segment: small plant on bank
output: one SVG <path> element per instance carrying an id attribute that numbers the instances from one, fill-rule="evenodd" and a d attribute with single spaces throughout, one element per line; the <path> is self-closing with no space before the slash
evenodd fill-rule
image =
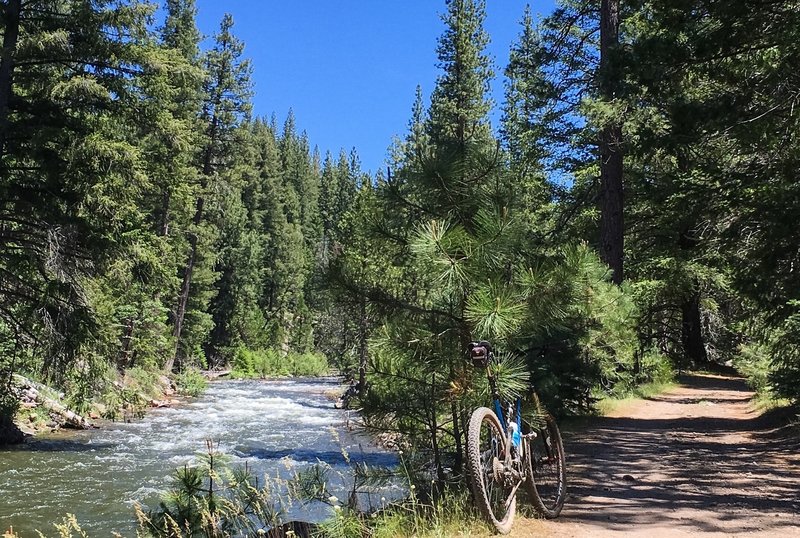
<path id="1" fill-rule="evenodd" d="M 186 368 L 174 377 L 178 393 L 190 397 L 197 397 L 205 391 L 209 383 L 199 370 L 195 368 Z"/>
<path id="2" fill-rule="evenodd" d="M 314 352 L 308 352 L 306 353 L 290 353 L 287 358 L 289 359 L 291 366 L 291 375 L 296 376 L 321 376 L 327 374 L 329 368 L 327 359 L 322 353 Z"/>
<path id="3" fill-rule="evenodd" d="M 319 501 L 332 507 L 332 515 L 319 525 L 317 535 L 329 538 L 361 538 L 367 536 L 372 538 L 429 537 L 484 535 L 487 529 L 485 522 L 479 517 L 463 484 L 455 482 L 441 491 L 425 469 L 418 469 L 412 464 L 417 458 L 398 450 L 399 466 L 392 468 L 371 466 L 361 463 L 353 462 L 349 454 L 343 449 L 343 455 L 348 463 L 352 474 L 352 485 L 346 499 L 340 499 L 330 493 L 329 484 L 333 481 L 341 481 L 345 477 L 324 463 L 311 466 L 297 473 L 289 483 L 290 495 L 302 501 Z M 382 496 L 378 499 L 379 491 L 389 485 L 400 486 L 408 492 L 403 499 L 389 500 Z M 368 506 L 361 506 L 359 499 L 369 498 Z"/>
<path id="4" fill-rule="evenodd" d="M 136 505 L 136 514 L 139 526 L 138 537 L 172 538 L 250 536 L 257 535 L 280 524 L 285 511 L 279 499 L 273 493 L 269 482 L 261 486 L 248 467 L 232 469 L 227 466 L 223 455 L 218 452 L 212 440 L 208 440 L 206 450 L 198 467 L 187 467 L 177 470 L 173 489 L 165 495 L 158 509 L 147 513 L 140 506 Z"/>

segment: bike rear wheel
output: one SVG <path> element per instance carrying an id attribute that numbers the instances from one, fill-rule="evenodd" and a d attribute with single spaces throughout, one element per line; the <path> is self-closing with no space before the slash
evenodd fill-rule
<path id="1" fill-rule="evenodd" d="M 504 461 L 506 449 L 506 439 L 500 422 L 494 412 L 482 406 L 474 411 L 469 422 L 467 440 L 467 453 L 469 464 L 469 477 L 475 502 L 479 510 L 500 533 L 505 534 L 511 531 L 515 514 L 516 498 L 504 475 Z"/>
<path id="2" fill-rule="evenodd" d="M 542 427 L 533 429 L 537 435 L 533 438 L 524 440 L 526 444 L 524 457 L 526 476 L 525 487 L 537 512 L 544 517 L 550 519 L 558 517 L 563 507 L 566 496 L 566 474 L 563 444 L 559 429 L 553 418 L 548 416 L 544 420 Z"/>

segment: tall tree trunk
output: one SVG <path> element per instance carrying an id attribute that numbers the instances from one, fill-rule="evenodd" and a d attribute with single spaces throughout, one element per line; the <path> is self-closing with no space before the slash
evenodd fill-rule
<path id="1" fill-rule="evenodd" d="M 159 233 L 163 238 L 169 235 L 170 218 L 169 211 L 171 196 L 170 190 L 167 187 L 162 194 L 162 204 L 159 228 Z"/>
<path id="2" fill-rule="evenodd" d="M 708 363 L 708 358 L 704 344 L 702 332 L 702 326 L 700 308 L 700 292 L 695 288 L 690 296 L 685 299 L 681 306 L 682 312 L 682 338 L 684 361 L 687 366 L 691 367 Z"/>
<path id="3" fill-rule="evenodd" d="M 461 473 L 463 466 L 463 459 L 464 451 L 462 435 L 463 437 L 460 421 L 461 414 L 458 403 L 454 401 L 451 404 L 451 412 L 453 424 L 453 434 L 455 442 L 455 450 L 454 471 L 456 475 Z"/>
<path id="4" fill-rule="evenodd" d="M 438 426 L 436 406 L 432 405 L 429 410 L 430 411 L 429 420 L 429 424 L 431 439 L 431 445 L 433 452 L 434 464 L 436 471 L 437 479 L 441 487 L 444 483 L 444 470 L 442 465 L 440 449 L 438 443 Z M 434 402 L 435 401 L 436 395 L 436 376 L 434 372 L 432 376 L 431 385 L 431 396 Z"/>
<path id="5" fill-rule="evenodd" d="M 180 343 L 190 292 L 192 278 L 197 256 L 198 236 L 197 229 L 189 235 L 190 250 L 183 276 L 182 284 L 175 315 L 175 321 L 173 329 L 173 335 L 175 342 L 174 352 L 171 358 L 169 358 L 164 368 L 166 372 L 171 372 L 175 366 L 177 360 Z M 202 196 L 198 198 L 196 205 L 196 211 L 193 220 L 194 227 L 198 227 L 202 220 L 204 201 Z"/>
<path id="6" fill-rule="evenodd" d="M 681 305 L 682 322 L 681 333 L 681 339 L 683 350 L 683 361 L 686 368 L 709 363 L 704 343 L 700 307 L 701 295 L 699 281 L 694 277 L 691 292 L 683 298 Z M 701 240 L 693 225 L 686 225 L 680 232 L 678 240 L 678 247 L 685 253 L 690 252 L 697 247 Z M 685 164 L 685 160 L 679 155 L 679 161 L 683 172 L 689 169 Z M 690 253 L 683 258 L 692 258 Z"/>
<path id="7" fill-rule="evenodd" d="M 463 437 L 466 433 L 461 426 L 461 415 L 458 402 L 450 401 L 450 413 L 453 419 L 453 438 L 456 443 L 456 457 L 453 463 L 453 470 L 457 476 L 464 467 L 464 441 Z M 459 339 L 462 351 L 468 348 L 465 342 L 469 341 L 469 333 L 463 329 Z M 451 383 L 456 380 L 456 370 L 451 361 L 448 374 Z M 462 307 L 461 312 L 465 311 Z"/>
<path id="8" fill-rule="evenodd" d="M 122 337 L 121 338 L 121 348 L 118 354 L 117 362 L 117 366 L 119 370 L 131 368 L 135 365 L 133 364 L 131 346 L 133 338 L 136 321 L 136 318 L 127 318 L 125 325 L 125 329 Z"/>
<path id="9" fill-rule="evenodd" d="M 8 118 L 10 110 L 10 104 L 13 93 L 12 78 L 14 66 L 14 58 L 18 41 L 21 10 L 21 0 L 9 0 L 3 3 L 2 14 L 2 20 L 4 27 L 4 33 L 2 49 L 0 53 L 0 160 L 5 154 L 5 146 L 9 128 Z"/>
<path id="10" fill-rule="evenodd" d="M 218 123 L 218 118 L 215 112 L 210 121 L 208 144 L 203 154 L 201 192 L 196 201 L 196 210 L 193 219 L 194 230 L 189 236 L 190 250 L 183 276 L 181 289 L 175 313 L 175 321 L 173 329 L 173 335 L 175 343 L 173 356 L 168 359 L 165 365 L 165 371 L 171 372 L 175 366 L 177 360 L 180 343 L 191 286 L 194 268 L 197 261 L 197 254 L 199 238 L 197 228 L 203 220 L 204 202 L 204 191 L 206 187 L 206 183 L 213 170 L 213 149 L 215 145 Z"/>
<path id="11" fill-rule="evenodd" d="M 600 169 L 600 257 L 613 271 L 612 281 L 621 285 L 624 276 L 623 267 L 624 240 L 622 127 L 618 120 L 604 126 L 600 134 L 600 152 L 601 156 Z M 619 0 L 601 0 L 600 47 L 600 89 L 602 97 L 610 103 L 617 95 L 617 88 L 619 84 L 619 73 L 613 54 L 619 43 Z"/>
<path id="12" fill-rule="evenodd" d="M 358 382 L 357 389 L 359 398 L 365 396 L 366 388 L 366 371 L 368 356 L 368 321 L 366 313 L 366 298 L 362 297 L 359 300 L 360 313 L 359 328 L 359 353 Z"/>

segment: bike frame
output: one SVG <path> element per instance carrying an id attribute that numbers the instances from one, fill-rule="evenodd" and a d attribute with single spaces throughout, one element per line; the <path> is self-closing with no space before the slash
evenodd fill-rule
<path id="1" fill-rule="evenodd" d="M 487 366 L 487 377 L 489 381 L 491 392 L 494 410 L 503 428 L 504 433 L 510 442 L 509 444 L 521 451 L 522 443 L 522 439 L 521 432 L 522 428 L 521 407 L 521 398 L 516 398 L 513 412 L 515 427 L 509 436 L 509 429 L 507 417 L 511 415 L 512 408 L 511 404 L 508 405 L 507 412 L 503 414 L 502 401 L 498 392 L 495 379 Z"/>
<path id="2" fill-rule="evenodd" d="M 506 413 L 503 412 L 503 402 L 498 392 L 496 381 L 491 372 L 491 366 L 487 364 L 486 373 L 489 382 L 494 411 L 498 418 L 503 429 L 503 434 L 506 440 L 503 465 L 504 473 L 515 482 L 513 487 L 504 504 L 507 508 L 515 498 L 516 492 L 525 479 L 525 470 L 519 470 L 524 455 L 524 445 L 522 441 L 522 425 L 521 398 L 517 397 L 514 404 L 508 403 Z M 513 429 L 509 424 L 508 420 L 513 414 Z M 512 455 L 512 447 L 516 448 L 516 456 Z"/>

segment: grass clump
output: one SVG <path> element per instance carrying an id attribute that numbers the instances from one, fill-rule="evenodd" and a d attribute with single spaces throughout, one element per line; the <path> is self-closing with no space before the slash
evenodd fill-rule
<path id="1" fill-rule="evenodd" d="M 404 537 L 418 537 L 422 538 L 486 536 L 490 534 L 488 524 L 482 519 L 473 506 L 465 487 L 454 490 L 447 490 L 434 501 L 428 503 L 422 502 L 413 495 L 403 502 L 389 505 L 386 509 L 375 513 L 368 517 L 369 536 L 377 538 Z"/>

